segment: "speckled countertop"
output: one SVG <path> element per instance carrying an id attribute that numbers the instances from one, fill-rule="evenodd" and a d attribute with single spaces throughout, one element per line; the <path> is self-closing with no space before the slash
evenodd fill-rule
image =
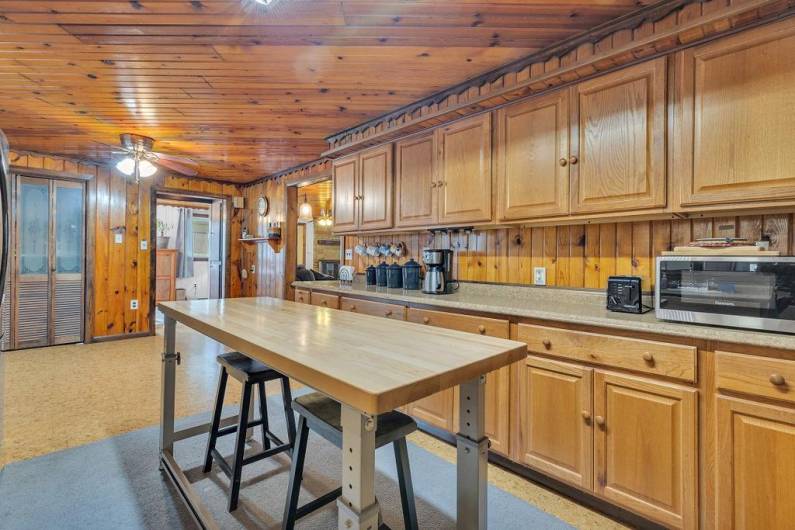
<path id="1" fill-rule="evenodd" d="M 435 306 L 442 308 L 466 310 L 617 329 L 661 334 L 673 336 L 791 350 L 795 350 L 795 335 L 779 333 L 742 330 L 712 326 L 688 324 L 658 320 L 653 311 L 641 315 L 611 312 L 605 309 L 605 297 L 604 293 L 566 289 L 462 283 L 458 292 L 447 295 L 430 295 L 417 291 L 366 286 L 363 281 L 357 278 L 353 285 L 343 286 L 337 281 L 293 282 L 295 288 L 314 289 L 337 293 L 374 297 L 395 301 Z M 651 297 L 644 297 L 646 304 L 652 303 Z"/>

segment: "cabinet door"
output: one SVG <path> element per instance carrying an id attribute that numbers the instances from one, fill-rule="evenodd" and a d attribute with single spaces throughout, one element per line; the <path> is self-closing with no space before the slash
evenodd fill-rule
<path id="1" fill-rule="evenodd" d="M 383 229 L 392 227 L 392 188 L 393 184 L 392 173 L 392 144 L 391 144 L 366 151 L 360 154 L 359 179 L 360 184 L 358 190 L 360 207 L 358 228 L 363 229 Z"/>
<path id="2" fill-rule="evenodd" d="M 716 529 L 767 529 L 792 528 L 795 517 L 795 490 L 792 483 L 795 472 L 795 410 L 772 405 L 719 396 L 717 400 L 717 499 L 717 514 Z"/>
<path id="3" fill-rule="evenodd" d="M 519 461 L 555 478 L 586 489 L 592 488 L 593 470 L 593 430 L 591 426 L 592 408 L 592 369 L 530 356 L 518 369 L 517 387 L 518 409 L 514 422 L 514 458 Z"/>
<path id="4" fill-rule="evenodd" d="M 472 223 L 490 221 L 492 217 L 491 139 L 490 114 L 485 114 L 462 120 L 436 130 L 438 157 L 438 177 L 437 186 L 439 197 L 439 223 L 446 224 Z"/>
<path id="5" fill-rule="evenodd" d="M 412 403 L 408 406 L 409 414 L 420 420 L 445 430 L 453 432 L 454 428 L 453 416 L 454 398 L 454 389 L 450 388 L 424 398 Z"/>
<path id="6" fill-rule="evenodd" d="M 357 193 L 358 161 L 358 156 L 352 156 L 333 161 L 333 179 L 334 195 L 333 199 L 334 221 L 334 232 L 355 230 L 357 227 L 359 202 Z"/>
<path id="7" fill-rule="evenodd" d="M 678 57 L 679 101 L 675 135 L 677 142 L 677 175 L 679 179 L 680 205 L 685 206 L 728 204 L 791 199 L 795 198 L 795 144 L 792 140 L 792 129 L 795 118 L 795 72 L 791 65 L 795 52 L 795 23 L 789 20 L 778 25 L 763 27 L 682 52 Z"/>
<path id="8" fill-rule="evenodd" d="M 572 184 L 571 213 L 596 213 L 665 207 L 666 201 L 666 140 L 666 103 L 665 58 L 659 58 L 581 83 L 573 88 L 571 180 Z"/>
<path id="9" fill-rule="evenodd" d="M 671 527 L 694 528 L 697 524 L 697 427 L 696 422 L 697 390 L 639 378 L 608 373 L 597 370 L 595 374 L 594 398 L 595 446 L 595 491 L 606 499 Z"/>
<path id="10" fill-rule="evenodd" d="M 497 152 L 498 220 L 503 221 L 567 214 L 569 206 L 569 126 L 568 91 L 563 90 L 556 93 L 506 107 L 497 112 Z"/>
<path id="11" fill-rule="evenodd" d="M 395 198 L 395 227 L 407 227 L 429 225 L 436 224 L 437 198 L 434 165 L 434 146 L 433 135 L 426 135 L 420 137 L 402 141 L 396 143 L 395 152 L 395 181 L 396 185 Z"/>

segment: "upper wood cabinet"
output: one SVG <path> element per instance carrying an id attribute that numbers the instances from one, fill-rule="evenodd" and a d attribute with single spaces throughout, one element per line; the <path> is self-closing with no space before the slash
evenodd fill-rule
<path id="1" fill-rule="evenodd" d="M 662 57 L 575 85 L 572 89 L 572 108 L 571 127 L 572 153 L 569 161 L 571 174 L 571 212 L 577 214 L 615 212 L 665 207 L 666 201 L 666 59 Z"/>
<path id="2" fill-rule="evenodd" d="M 595 468 L 595 491 L 603 497 L 671 527 L 682 528 L 695 528 L 697 524 L 697 427 L 696 418 L 697 390 L 636 377 L 607 373 L 596 369 L 594 378 Z"/>
<path id="3" fill-rule="evenodd" d="M 497 206 L 498 222 L 568 214 L 569 208 L 569 93 L 567 89 L 558 92 L 505 107 L 497 112 Z"/>
<path id="4" fill-rule="evenodd" d="M 437 186 L 439 198 L 439 212 L 438 221 L 442 224 L 456 224 L 486 222 L 492 220 L 492 194 L 491 113 L 483 114 L 458 121 L 435 131 L 437 147 Z"/>
<path id="5" fill-rule="evenodd" d="M 333 165 L 334 199 L 334 232 L 361 230 L 384 229 L 392 227 L 392 143 L 364 151 L 355 156 L 345 157 L 335 161 Z"/>
<path id="6" fill-rule="evenodd" d="M 681 52 L 677 57 L 677 99 L 679 104 L 675 122 L 675 155 L 680 207 L 691 207 L 732 204 L 739 206 L 757 201 L 795 200 L 795 143 L 793 139 L 793 124 L 795 120 L 795 69 L 791 66 L 795 51 L 795 24 L 789 20 L 778 24 L 759 28 Z"/>
<path id="7" fill-rule="evenodd" d="M 434 166 L 435 162 L 434 143 L 433 134 L 418 137 L 396 142 L 395 147 L 395 227 L 402 227 L 426 226 L 435 224 L 437 219 L 437 208 L 438 200 Z"/>
<path id="8" fill-rule="evenodd" d="M 737 529 L 763 529 L 792 528 L 795 502 L 795 487 L 791 484 L 795 467 L 795 409 L 720 396 L 717 399 L 717 424 L 716 485 L 717 507 L 715 528 L 730 530 Z"/>
<path id="9" fill-rule="evenodd" d="M 357 210 L 358 204 L 357 186 L 358 176 L 358 156 L 353 155 L 333 161 L 333 192 L 334 231 L 341 231 L 356 230 L 358 221 L 358 214 Z"/>

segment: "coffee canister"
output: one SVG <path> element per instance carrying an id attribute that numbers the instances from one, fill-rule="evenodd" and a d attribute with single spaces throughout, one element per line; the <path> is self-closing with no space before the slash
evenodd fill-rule
<path id="1" fill-rule="evenodd" d="M 420 265 L 413 259 L 411 259 L 405 263 L 402 269 L 403 279 L 403 288 L 410 290 L 420 290 Z"/>
<path id="2" fill-rule="evenodd" d="M 376 267 L 371 265 L 366 268 L 366 286 L 375 286 L 377 282 Z"/>
<path id="3" fill-rule="evenodd" d="M 376 285 L 382 287 L 387 287 L 387 279 L 388 265 L 382 261 L 376 268 Z"/>
<path id="4" fill-rule="evenodd" d="M 388 267 L 387 278 L 387 288 L 402 288 L 403 284 L 403 275 L 402 271 L 403 267 L 397 263 L 393 263 Z"/>

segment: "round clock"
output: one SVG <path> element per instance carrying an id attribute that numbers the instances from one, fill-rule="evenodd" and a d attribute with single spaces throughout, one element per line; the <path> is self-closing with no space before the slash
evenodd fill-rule
<path id="1" fill-rule="evenodd" d="M 269 203 L 266 197 L 260 196 L 257 202 L 257 209 L 260 216 L 264 216 L 268 214 L 269 208 Z"/>

